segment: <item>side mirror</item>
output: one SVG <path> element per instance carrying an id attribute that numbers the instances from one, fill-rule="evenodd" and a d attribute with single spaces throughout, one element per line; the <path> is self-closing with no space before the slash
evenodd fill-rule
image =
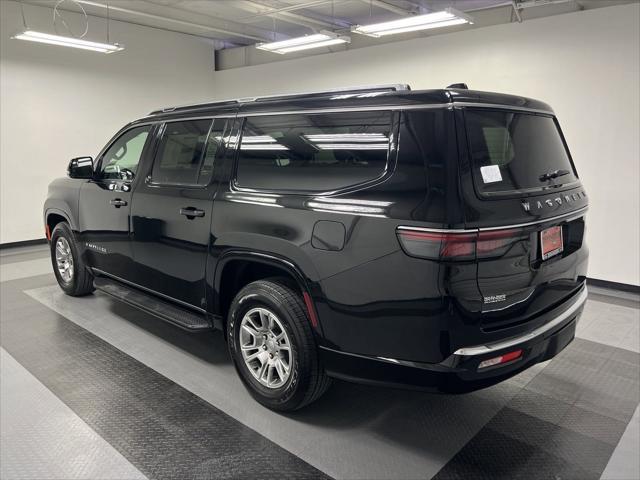
<path id="1" fill-rule="evenodd" d="M 78 157 L 72 159 L 69 163 L 67 173 L 70 178 L 79 179 L 92 179 L 94 174 L 93 161 L 92 157 Z"/>

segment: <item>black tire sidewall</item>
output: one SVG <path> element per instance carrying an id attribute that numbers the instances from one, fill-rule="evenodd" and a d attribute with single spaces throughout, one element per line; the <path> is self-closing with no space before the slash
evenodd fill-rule
<path id="1" fill-rule="evenodd" d="M 254 398 L 267 407 L 278 410 L 291 410 L 301 403 L 308 387 L 308 376 L 304 370 L 310 368 L 309 355 L 300 345 L 306 345 L 303 338 L 304 332 L 301 332 L 294 318 L 295 314 L 287 303 L 280 300 L 271 290 L 259 284 L 250 284 L 239 293 L 231 306 L 227 330 L 229 350 L 235 367 L 239 374 L 241 379 Z M 276 389 L 271 389 L 263 386 L 254 378 L 245 363 L 240 349 L 239 338 L 240 323 L 246 312 L 257 307 L 267 308 L 276 315 L 285 329 L 289 337 L 293 354 L 293 359 L 291 375 L 286 384 Z"/>
<path id="2" fill-rule="evenodd" d="M 80 258 L 72 231 L 66 223 L 62 222 L 55 227 L 51 237 L 50 247 L 52 264 L 55 276 L 61 289 L 71 296 L 75 293 L 78 280 L 79 270 L 82 267 L 79 260 Z M 70 247 L 73 259 L 73 276 L 70 282 L 65 282 L 59 273 L 55 256 L 56 245 L 57 241 L 61 237 L 65 238 Z"/>

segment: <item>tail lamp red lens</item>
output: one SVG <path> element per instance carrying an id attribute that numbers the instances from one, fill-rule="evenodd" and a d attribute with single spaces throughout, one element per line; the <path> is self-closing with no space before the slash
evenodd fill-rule
<path id="1" fill-rule="evenodd" d="M 482 361 L 478 366 L 478 370 L 489 367 L 504 364 L 509 363 L 518 359 L 522 356 L 523 351 L 520 349 L 499 356 Z"/>
<path id="2" fill-rule="evenodd" d="M 469 232 L 444 231 L 440 232 L 422 230 L 417 228 L 403 227 L 397 230 L 399 241 L 406 253 L 412 256 L 436 260 L 473 260 L 477 258 L 488 258 L 501 255 L 512 244 L 523 237 L 523 229 L 509 229 Z"/>

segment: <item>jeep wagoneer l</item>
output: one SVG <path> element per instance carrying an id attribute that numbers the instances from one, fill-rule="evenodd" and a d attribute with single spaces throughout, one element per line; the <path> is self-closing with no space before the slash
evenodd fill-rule
<path id="1" fill-rule="evenodd" d="M 66 294 L 80 296 L 97 289 L 189 331 L 219 329 L 226 337 L 230 355 L 242 381 L 256 400 L 275 410 L 294 410 L 314 401 L 327 389 L 331 378 L 444 392 L 464 392 L 493 385 L 557 354 L 571 341 L 586 298 L 587 249 L 584 239 L 588 200 L 554 112 L 548 104 L 528 98 L 456 88 L 416 91 L 400 85 L 234 100 L 158 110 L 123 127 L 95 158 L 79 157 L 69 163 L 68 177 L 53 181 L 43 210 L 56 278 Z"/>

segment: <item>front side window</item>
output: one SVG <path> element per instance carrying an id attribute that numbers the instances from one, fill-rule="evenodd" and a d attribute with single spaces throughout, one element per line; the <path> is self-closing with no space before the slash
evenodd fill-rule
<path id="1" fill-rule="evenodd" d="M 141 155 L 149 133 L 151 126 L 147 125 L 130 129 L 121 135 L 108 149 L 103 156 L 101 166 L 100 178 L 105 179 L 122 179 L 131 180 L 136 174 Z"/>
<path id="2" fill-rule="evenodd" d="M 475 181 L 480 191 L 487 194 L 537 190 L 552 186 L 574 183 L 577 179 L 571 161 L 562 139 L 558 126 L 553 117 L 526 113 L 483 110 L 466 110 L 465 117 Z"/>
<path id="3" fill-rule="evenodd" d="M 160 142 L 152 170 L 151 181 L 158 184 L 179 185 L 206 185 L 212 175 L 214 158 L 222 139 L 221 133 L 215 130 L 210 134 L 212 119 L 201 120 L 181 121 L 167 123 Z"/>
<path id="4" fill-rule="evenodd" d="M 250 117 L 246 119 L 239 148 L 236 178 L 236 185 L 242 188 L 276 191 L 328 192 L 378 179 L 386 170 L 391 134 L 391 113 L 382 111 L 346 113 L 297 115 L 281 115 Z"/>

